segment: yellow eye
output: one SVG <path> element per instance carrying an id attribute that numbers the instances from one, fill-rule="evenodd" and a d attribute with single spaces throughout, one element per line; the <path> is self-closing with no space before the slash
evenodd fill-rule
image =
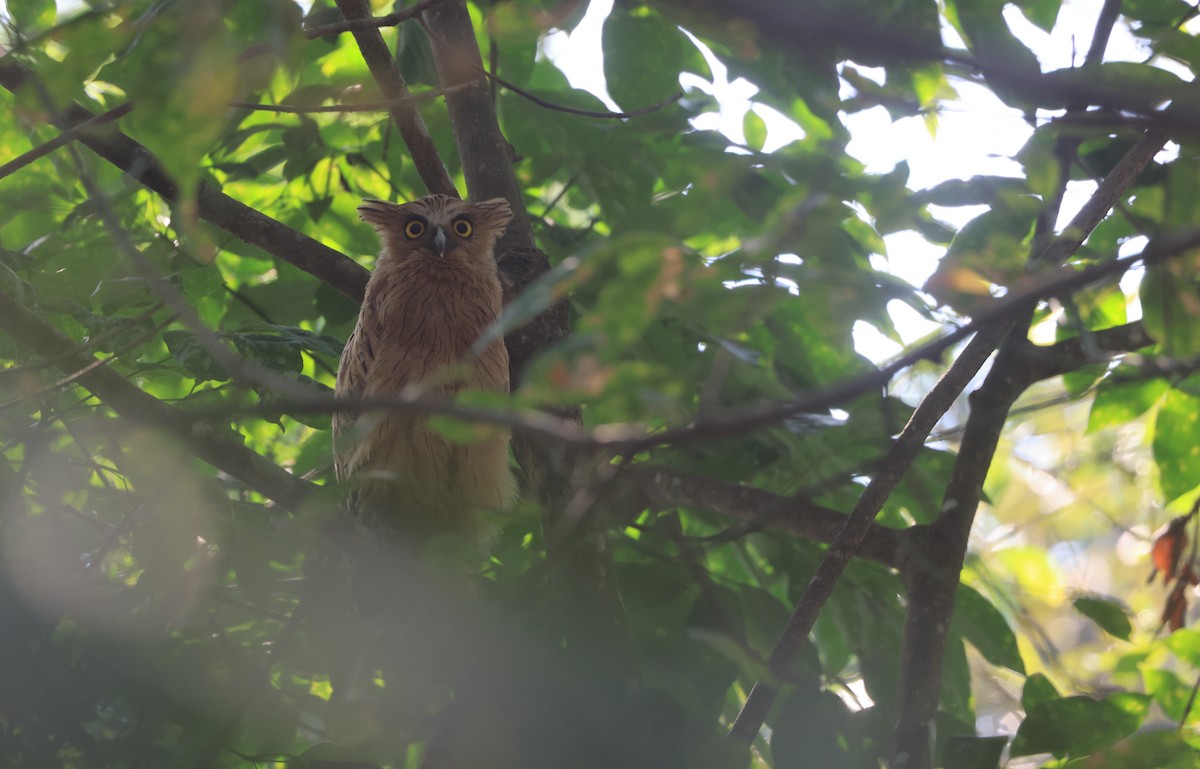
<path id="1" fill-rule="evenodd" d="M 404 229 L 404 233 L 408 238 L 413 239 L 420 237 L 425 232 L 426 224 L 420 219 L 414 219 L 409 220 Z"/>
<path id="2" fill-rule="evenodd" d="M 452 222 L 452 228 L 455 234 L 463 238 L 469 238 L 473 231 L 473 227 L 468 218 L 458 218 Z"/>

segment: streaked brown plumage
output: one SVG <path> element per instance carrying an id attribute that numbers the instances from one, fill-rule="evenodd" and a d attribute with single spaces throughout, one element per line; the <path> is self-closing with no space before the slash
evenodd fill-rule
<path id="1" fill-rule="evenodd" d="M 493 255 L 495 242 L 513 215 L 507 202 L 498 198 L 475 204 L 441 195 L 432 195 L 402 205 L 367 199 L 358 209 L 361 217 L 379 232 L 383 248 L 368 283 L 358 321 L 340 359 L 335 394 L 373 398 L 394 396 L 406 387 L 423 384 L 431 391 L 450 396 L 464 388 L 508 392 L 508 355 L 502 339 L 496 338 L 475 358 L 470 348 L 501 312 L 501 291 Z M 418 539 L 444 532 L 456 532 L 472 539 L 481 537 L 476 511 L 503 509 L 512 503 L 517 490 L 507 457 L 508 432 L 497 429 L 474 443 L 454 443 L 433 428 L 422 415 L 396 411 L 384 413 L 335 414 L 333 421 L 335 468 L 338 480 L 355 480 L 349 501 L 357 516 L 391 525 Z"/>

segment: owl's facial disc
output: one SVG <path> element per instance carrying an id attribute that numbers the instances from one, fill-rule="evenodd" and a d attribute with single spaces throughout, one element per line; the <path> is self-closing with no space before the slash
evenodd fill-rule
<path id="1" fill-rule="evenodd" d="M 433 238 L 433 244 L 439 256 L 444 256 L 446 251 L 447 241 L 445 230 L 441 226 L 437 226 Z"/>

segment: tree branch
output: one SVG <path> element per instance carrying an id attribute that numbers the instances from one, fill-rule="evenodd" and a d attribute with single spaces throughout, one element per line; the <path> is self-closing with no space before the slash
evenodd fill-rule
<path id="1" fill-rule="evenodd" d="M 851 557 L 857 552 L 870 530 L 874 519 L 919 452 L 932 429 L 977 372 L 1016 320 L 1010 319 L 985 328 L 976 335 L 921 402 L 881 463 L 879 468 L 835 538 L 803 593 L 770 657 L 769 670 L 780 680 L 785 680 L 786 674 L 809 634 L 822 606 L 826 603 Z M 730 732 L 731 737 L 748 744 L 754 740 L 779 691 L 769 683 L 760 680 L 754 686 Z"/>
<path id="2" fill-rule="evenodd" d="M 658 103 L 627 112 L 622 112 L 587 110 L 554 103 L 539 97 L 518 87 L 489 71 L 480 69 L 486 77 L 510 91 L 535 104 L 550 110 L 579 116 L 603 119 L 622 119 L 635 117 L 656 112 L 680 100 L 685 93 L 681 90 Z"/>
<path id="3" fill-rule="evenodd" d="M 921 555 L 904 572 L 910 608 L 906 611 L 895 727 L 890 765 L 900 769 L 926 769 L 932 765 L 932 732 L 937 712 L 947 635 L 971 527 L 1003 427 L 1017 398 L 1032 383 L 1055 372 L 1055 366 L 1071 365 L 1088 351 L 1086 337 L 1056 351 L 1064 356 L 1056 361 L 1038 352 L 1032 361 L 1026 332 L 1007 339 L 980 389 L 970 397 L 970 412 L 939 516 L 933 525 L 913 533 Z M 1152 127 L 1121 159 L 1059 237 L 1042 251 L 1043 238 L 1036 238 L 1029 264 L 1060 264 L 1073 255 L 1165 144 L 1167 132 Z M 1099 14 L 1086 64 L 1098 64 L 1119 13 L 1120 0 L 1107 0 Z M 1050 207 L 1055 216 L 1069 177 L 1070 161 L 1078 142 L 1064 138 L 1058 142 L 1063 167 L 1057 193 Z M 1068 104 L 1072 113 L 1082 111 L 1092 101 L 1087 94 L 1077 94 Z M 1028 316 L 1024 317 L 1021 328 L 1028 327 Z M 1045 215 L 1038 224 L 1051 220 Z"/>
<path id="4" fill-rule="evenodd" d="M 460 90 L 478 86 L 480 81 L 476 80 L 463 83 L 448 89 L 440 89 L 412 94 L 404 98 L 339 105 L 281 105 L 239 101 L 229 102 L 231 107 L 250 110 L 290 114 L 329 113 L 353 113 L 383 111 L 408 104 L 426 101 Z"/>
<path id="5" fill-rule="evenodd" d="M 1169 137 L 1163 129 L 1151 128 L 1126 153 L 1104 179 L 1098 188 L 1059 236 L 1042 253 L 1034 255 L 1033 264 L 1059 265 L 1076 252 L 1089 235 L 1119 200 L 1121 196 L 1137 178 L 1166 143 Z"/>
<path id="6" fill-rule="evenodd" d="M 20 345 L 44 355 L 61 356 L 61 369 L 67 373 L 88 370 L 79 376 L 77 381 L 116 413 L 131 422 L 152 426 L 178 438 L 196 456 L 285 507 L 295 507 L 313 487 L 245 446 L 239 438 L 145 393 L 119 373 L 107 367 L 90 368 L 98 359 L 78 351 L 75 343 L 5 293 L 0 292 L 0 329 Z"/>
<path id="7" fill-rule="evenodd" d="M 345 21 L 326 24 L 305 28 L 304 34 L 307 39 L 316 39 L 322 37 L 339 34 L 349 31 L 377 30 L 384 27 L 396 26 L 402 22 L 416 17 L 435 4 L 445 0 L 423 0 L 414 5 L 377 17 L 363 17 L 349 18 Z"/>
<path id="8" fill-rule="evenodd" d="M 1035 380 L 1043 380 L 1075 371 L 1087 365 L 1105 362 L 1108 358 L 1099 356 L 1105 353 L 1114 355 L 1134 351 L 1154 344 L 1155 340 L 1150 337 L 1141 321 L 1120 326 L 1094 331 L 1044 347 L 1030 344 L 1014 346 L 1014 353 L 1021 356 L 1020 366 L 1029 369 Z"/>
<path id="9" fill-rule="evenodd" d="M 384 97 L 396 103 L 389 111 L 428 191 L 457 198 L 459 193 L 451 179 L 423 120 L 413 104 L 407 85 L 376 26 L 351 30 L 364 59 Z M 371 19 L 370 6 L 367 0 L 336 0 L 337 6 L 348 23 Z M 458 85 L 467 79 L 452 84 Z"/>
<path id="10" fill-rule="evenodd" d="M 368 275 L 365 269 L 343 254 L 243 204 L 202 182 L 198 188 L 197 203 L 200 216 L 233 236 L 313 275 L 356 302 L 361 302 Z M 78 138 L 82 143 L 140 183 L 172 202 L 179 198 L 179 191 L 149 151 L 122 132 L 114 130 L 103 134 L 86 132 Z M 0 85 L 14 94 L 29 82 L 31 75 L 24 67 L 12 62 L 0 62 Z M 81 106 L 72 104 L 55 123 L 60 129 L 69 130 L 95 118 L 94 114 Z"/>
<path id="11" fill-rule="evenodd" d="M 1012 286 L 1009 294 L 990 303 L 969 322 L 938 338 L 916 348 L 878 369 L 867 372 L 824 389 L 787 402 L 776 402 L 727 410 L 721 416 L 697 420 L 691 425 L 670 428 L 637 439 L 613 426 L 609 445 L 620 444 L 621 450 L 635 452 L 663 445 L 679 445 L 740 434 L 769 425 L 803 412 L 827 410 L 886 385 L 896 374 L 922 360 L 935 360 L 955 344 L 1033 302 L 1076 290 L 1129 269 L 1138 263 L 1153 263 L 1200 246 L 1200 230 L 1152 243 L 1141 253 L 1110 260 L 1080 269 L 1065 267 L 1028 276 Z"/>
<path id="12" fill-rule="evenodd" d="M 84 132 L 94 127 L 114 121 L 127 114 L 132 110 L 132 104 L 126 103 L 104 113 L 91 118 L 69 129 L 62 132 L 56 137 L 35 147 L 27 152 L 0 166 L 0 180 L 64 145 L 80 138 Z"/>
<path id="13" fill-rule="evenodd" d="M 939 516 L 931 526 L 914 529 L 914 549 L 921 554 L 902 572 L 907 586 L 909 609 L 906 613 L 898 690 L 899 707 L 891 763 L 898 769 L 926 769 L 932 765 L 932 725 L 936 716 L 947 633 L 970 531 L 988 470 L 1010 410 L 1021 393 L 1035 380 L 1028 369 L 1021 366 L 1013 347 L 1003 347 L 980 389 L 970 396 L 971 410 Z"/>
<path id="14" fill-rule="evenodd" d="M 474 200 L 502 197 L 510 203 L 514 216 L 496 247 L 498 256 L 513 248 L 536 248 L 524 201 L 523 193 L 511 166 L 509 145 L 500 130 L 491 98 L 486 89 L 473 89 L 446 96 L 451 124 L 470 198 Z M 448 88 L 477 78 L 481 72 L 486 75 L 470 17 L 463 0 L 446 0 L 427 10 L 422 17 L 433 44 L 433 51 L 441 87 Z"/>
<path id="15" fill-rule="evenodd" d="M 683 506 L 707 510 L 746 521 L 753 526 L 774 529 L 825 543 L 833 543 L 848 518 L 841 512 L 815 504 L 803 498 L 782 496 L 762 489 L 729 483 L 708 477 L 655 466 L 635 465 L 626 469 L 624 477 L 632 482 L 637 492 L 648 505 L 658 508 Z M 905 532 L 873 524 L 868 526 L 856 555 L 898 569 L 907 546 Z"/>
<path id="16" fill-rule="evenodd" d="M 495 249 L 507 300 L 546 272 L 550 266 L 546 255 L 536 247 L 522 189 L 511 166 L 511 149 L 499 127 L 490 94 L 483 88 L 449 94 L 446 103 L 470 198 L 478 200 L 500 197 L 508 201 L 514 216 Z M 568 644 L 594 652 L 590 656 L 599 663 L 610 666 L 614 681 L 624 676 L 633 660 L 621 597 L 607 541 L 595 516 L 588 516 L 568 536 L 548 545 L 548 558 L 556 585 Z M 552 446 L 518 437 L 513 443 L 514 451 L 526 472 L 531 494 L 541 502 L 543 530 L 551 533 L 575 494 L 576 466 L 587 467 L 589 462 L 562 445 Z M 431 40 L 441 88 L 446 88 L 476 78 L 484 69 L 471 20 L 464 0 L 447 0 L 427 10 L 422 17 Z M 506 336 L 513 382 L 519 382 L 523 366 L 538 352 L 564 339 L 570 331 L 566 302 L 559 302 L 539 314 L 532 322 Z M 571 408 L 561 410 L 566 422 L 580 422 L 579 409 Z"/>
<path id="17" fill-rule="evenodd" d="M 1083 270 L 1063 269 L 1055 273 L 1056 278 L 996 302 L 976 320 L 944 336 L 920 346 L 889 365 L 842 382 L 814 394 L 783 403 L 776 403 L 728 411 L 720 418 L 648 433 L 641 423 L 612 423 L 590 432 L 578 426 L 577 420 L 559 418 L 538 412 L 520 412 L 459 404 L 414 393 L 391 399 L 367 399 L 344 402 L 321 396 L 285 397 L 276 402 L 279 409 L 299 413 L 326 413 L 338 410 L 385 410 L 389 408 L 421 409 L 480 422 L 509 426 L 515 432 L 549 439 L 565 448 L 581 451 L 603 451 L 615 454 L 630 454 L 666 445 L 684 445 L 745 433 L 772 424 L 799 412 L 824 411 L 887 384 L 898 372 L 919 361 L 938 358 L 948 347 L 977 331 L 985 330 L 1034 301 L 1081 287 L 1123 271 L 1140 262 L 1154 263 L 1200 246 L 1200 231 L 1149 245 L 1144 252 L 1088 267 Z M 505 340 L 521 333 L 520 329 Z"/>

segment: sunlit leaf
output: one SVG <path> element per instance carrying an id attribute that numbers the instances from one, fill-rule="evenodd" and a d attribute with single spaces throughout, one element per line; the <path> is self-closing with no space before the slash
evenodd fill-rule
<path id="1" fill-rule="evenodd" d="M 1200 446 L 1195 439 L 1200 429 L 1200 397 L 1196 397 L 1178 389 L 1172 389 L 1164 395 L 1158 413 L 1153 447 L 1155 459 L 1160 470 L 1160 481 L 1165 497 L 1170 501 L 1200 485 Z"/>

